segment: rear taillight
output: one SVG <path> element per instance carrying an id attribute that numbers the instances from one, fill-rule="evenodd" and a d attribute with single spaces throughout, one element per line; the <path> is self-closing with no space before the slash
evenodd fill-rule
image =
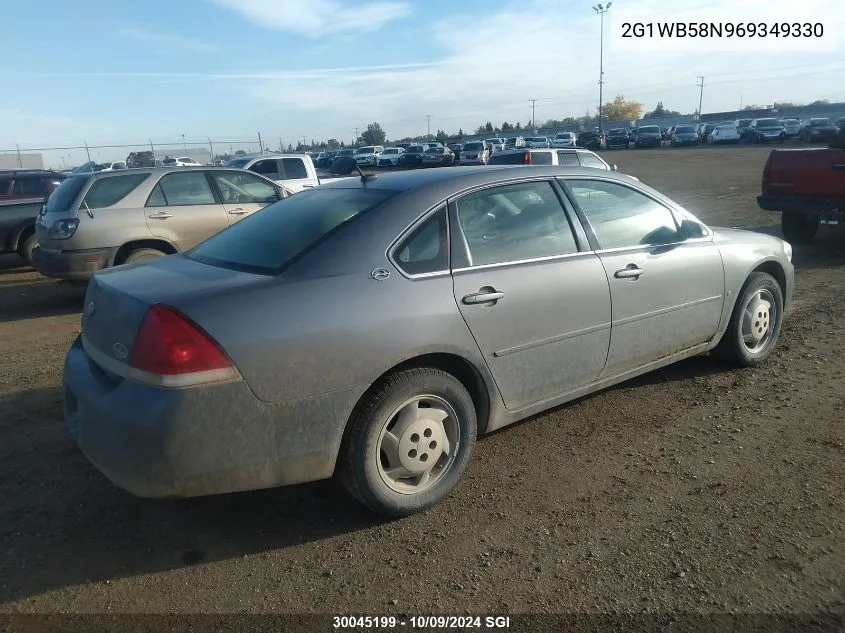
<path id="1" fill-rule="evenodd" d="M 531 152 L 525 152 L 524 159 L 524 164 L 527 165 L 531 165 L 532 161 Z"/>
<path id="2" fill-rule="evenodd" d="M 762 177 L 761 188 L 761 192 L 764 194 L 768 193 L 767 190 L 768 189 L 767 184 L 769 183 L 771 172 L 772 155 L 771 151 L 764 166 Z"/>
<path id="3" fill-rule="evenodd" d="M 155 304 L 147 311 L 129 357 L 129 366 L 134 378 L 161 386 L 170 387 L 188 386 L 236 378 L 238 374 L 231 360 L 214 340 L 197 325 L 178 311 L 162 304 Z"/>

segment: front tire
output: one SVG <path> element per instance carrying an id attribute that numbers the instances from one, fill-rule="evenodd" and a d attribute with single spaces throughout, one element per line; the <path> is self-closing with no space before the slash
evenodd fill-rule
<path id="1" fill-rule="evenodd" d="M 33 252 L 38 245 L 37 236 L 33 233 L 24 238 L 21 242 L 18 248 L 18 253 L 27 265 L 34 267 Z"/>
<path id="2" fill-rule="evenodd" d="M 777 344 L 781 329 L 783 312 L 783 295 L 780 286 L 772 276 L 761 272 L 754 272 L 747 279 L 735 305 L 729 325 L 714 353 L 726 361 L 736 365 L 749 367 L 761 364 L 770 356 Z"/>
<path id="3" fill-rule="evenodd" d="M 817 216 L 813 216 L 796 213 L 791 213 L 783 212 L 781 220 L 781 229 L 784 239 L 788 242 L 795 244 L 807 244 L 813 241 L 818 230 L 819 224 L 819 220 Z"/>
<path id="4" fill-rule="evenodd" d="M 160 257 L 166 256 L 166 253 L 156 249 L 150 248 L 138 248 L 131 251 L 126 257 L 122 263 L 125 264 L 129 264 L 146 261 Z"/>
<path id="5" fill-rule="evenodd" d="M 451 492 L 470 460 L 477 433 L 477 420 L 473 401 L 463 384 L 453 376 L 439 369 L 423 367 L 400 371 L 388 377 L 362 404 L 354 415 L 341 448 L 338 466 L 338 477 L 350 494 L 377 514 L 394 517 L 409 515 L 426 509 L 441 501 Z"/>

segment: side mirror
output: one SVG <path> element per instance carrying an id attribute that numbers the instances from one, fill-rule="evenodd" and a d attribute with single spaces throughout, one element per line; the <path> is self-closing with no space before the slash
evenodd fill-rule
<path id="1" fill-rule="evenodd" d="M 618 171 L 618 166 L 615 164 L 611 164 L 610 166 L 610 170 L 615 172 Z"/>

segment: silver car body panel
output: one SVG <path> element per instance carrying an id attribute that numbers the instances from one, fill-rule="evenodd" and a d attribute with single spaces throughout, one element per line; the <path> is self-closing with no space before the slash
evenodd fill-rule
<path id="1" fill-rule="evenodd" d="M 399 193 L 352 222 L 276 276 L 245 273 L 207 265 L 180 254 L 96 274 L 85 298 L 97 308 L 82 321 L 86 343 L 107 354 L 116 341 L 129 350 L 144 312 L 153 302 L 170 304 L 198 324 L 227 351 L 242 379 L 200 388 L 158 389 L 140 384 L 95 365 L 79 342 L 70 350 L 65 369 L 66 419 L 88 457 L 119 485 L 144 496 L 189 496 L 301 482 L 331 476 L 345 427 L 358 400 L 387 373 L 408 362 L 458 362 L 467 368 L 477 389 L 481 432 L 499 428 L 586 394 L 714 347 L 723 333 L 747 275 L 760 265 L 780 274 L 787 305 L 792 297 L 793 269 L 782 240 L 749 232 L 718 229 L 679 245 L 595 252 L 574 204 L 559 190 L 582 252 L 571 255 L 476 267 L 461 261 L 451 206 L 449 212 L 453 256 L 449 269 L 419 276 L 405 274 L 393 261 L 390 249 L 414 224 L 470 191 L 513 182 L 598 178 L 633 186 L 667 205 L 681 220 L 693 218 L 683 208 L 631 177 L 590 168 L 530 167 L 468 167 L 387 174 L 364 182 L 358 177 L 323 184 L 323 188 L 391 188 Z M 494 305 L 465 305 L 461 299 L 489 285 L 505 295 Z M 612 271 L 635 261 L 648 271 L 637 281 L 615 279 Z M 212 444 L 203 456 L 194 447 Z M 137 411 L 124 402 L 138 402 Z"/>

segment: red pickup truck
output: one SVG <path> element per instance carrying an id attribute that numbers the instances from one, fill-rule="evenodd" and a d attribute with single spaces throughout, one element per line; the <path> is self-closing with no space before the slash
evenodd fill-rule
<path id="1" fill-rule="evenodd" d="M 762 194 L 757 198 L 760 208 L 771 211 L 782 212 L 781 226 L 784 239 L 792 243 L 808 243 L 814 238 L 820 224 L 839 224 L 845 217 L 845 150 L 835 149 L 803 149 L 799 150 L 775 150 L 770 153 L 764 168 L 762 182 Z"/>

